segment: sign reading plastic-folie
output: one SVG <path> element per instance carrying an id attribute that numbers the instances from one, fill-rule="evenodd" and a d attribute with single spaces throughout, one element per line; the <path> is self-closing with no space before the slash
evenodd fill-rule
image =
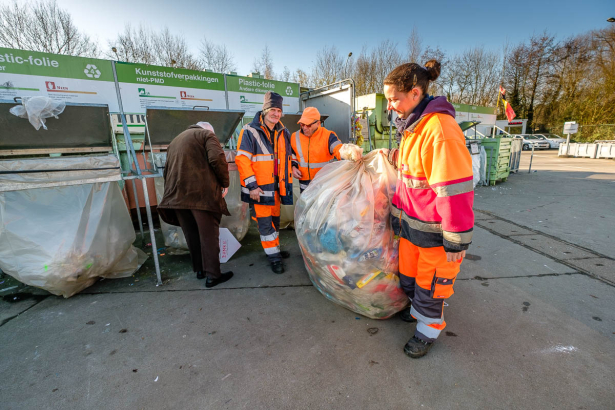
<path id="1" fill-rule="evenodd" d="M 129 113 L 145 113 L 146 108 L 150 106 L 172 108 L 189 108 L 197 106 L 213 109 L 226 109 L 224 78 L 223 74 L 175 68 L 139 64 L 116 62 L 116 68 L 124 112 Z"/>
<path id="2" fill-rule="evenodd" d="M 5 48 L 0 48 L 0 99 L 12 100 L 16 97 L 37 96 L 45 96 L 68 103 L 108 104 L 110 112 L 119 111 L 111 62 L 104 60 Z"/>
<path id="3" fill-rule="evenodd" d="M 243 110 L 246 112 L 245 117 L 253 117 L 262 107 L 264 98 L 262 97 L 269 91 L 275 92 L 283 96 L 283 113 L 297 113 L 299 110 L 299 85 L 295 83 L 291 83 L 257 78 L 227 75 L 227 84 L 229 103 L 229 109 L 234 110 Z"/>

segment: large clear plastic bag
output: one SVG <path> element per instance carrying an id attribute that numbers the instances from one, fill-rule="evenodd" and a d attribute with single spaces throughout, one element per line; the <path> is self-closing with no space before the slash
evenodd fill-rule
<path id="1" fill-rule="evenodd" d="M 67 298 L 93 284 L 100 278 L 120 278 L 132 275 L 147 258 L 147 254 L 131 245 L 136 237 L 126 205 L 117 182 L 105 182 L 92 184 L 50 187 L 4 192 L 0 192 L 0 269 L 23 283 L 44 289 L 55 295 L 61 295 Z"/>
<path id="2" fill-rule="evenodd" d="M 248 231 L 250 223 L 250 217 L 249 204 L 241 201 L 241 184 L 237 165 L 235 164 L 236 150 L 225 150 L 226 159 L 229 166 L 229 175 L 230 183 L 228 192 L 225 198 L 228 210 L 231 216 L 223 215 L 220 225 L 221 228 L 227 228 L 239 242 L 244 238 Z"/>
<path id="3" fill-rule="evenodd" d="M 225 197 L 230 216 L 223 215 L 220 224 L 220 228 L 227 228 L 239 242 L 246 236 L 250 223 L 250 218 L 249 205 L 241 201 L 241 184 L 238 169 L 235 163 L 236 150 L 225 150 L 226 159 L 229 165 L 229 174 L 230 184 L 227 195 Z M 185 254 L 189 252 L 186 240 L 181 227 L 170 225 L 160 220 L 161 228 L 167 249 L 167 253 L 174 255 Z M 155 187 L 158 204 L 161 202 L 164 192 L 164 182 L 163 178 L 155 178 Z M 160 166 L 166 162 L 166 156 L 158 156 Z"/>
<path id="4" fill-rule="evenodd" d="M 45 123 L 47 118 L 52 117 L 58 118 L 57 116 L 63 112 L 66 106 L 64 101 L 57 101 L 48 97 L 38 96 L 33 97 L 22 97 L 22 105 L 20 105 L 13 107 L 9 110 L 12 114 L 22 118 L 27 118 L 37 131 L 42 127 L 47 130 Z"/>
<path id="5" fill-rule="evenodd" d="M 400 287 L 398 273 L 398 244 L 390 225 L 390 202 L 395 191 L 396 173 L 381 150 L 376 150 L 357 161 L 340 161 L 325 165 L 301 196 L 295 210 L 295 228 L 307 271 L 314 286 L 327 298 L 355 312 L 371 318 L 385 319 L 405 308 L 409 300 Z"/>

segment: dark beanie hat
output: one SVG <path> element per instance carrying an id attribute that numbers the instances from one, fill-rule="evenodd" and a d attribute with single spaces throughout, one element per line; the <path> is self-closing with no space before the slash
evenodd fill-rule
<path id="1" fill-rule="evenodd" d="M 280 95 L 274 92 L 269 91 L 265 94 L 263 106 L 262 110 L 264 111 L 270 108 L 278 108 L 283 111 L 283 97 Z"/>

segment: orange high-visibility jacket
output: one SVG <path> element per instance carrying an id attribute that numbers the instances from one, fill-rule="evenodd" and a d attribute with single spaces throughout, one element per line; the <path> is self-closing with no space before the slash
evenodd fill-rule
<path id="1" fill-rule="evenodd" d="M 426 107 L 419 119 L 404 131 L 397 158 L 398 178 L 396 192 L 393 199 L 392 216 L 393 227 L 400 235 L 418 247 L 427 248 L 442 246 L 449 252 L 457 252 L 467 249 L 471 243 L 474 223 L 473 204 L 474 195 L 473 184 L 472 161 L 461 130 L 455 120 L 455 110 L 445 97 L 435 97 Z"/>
<path id="2" fill-rule="evenodd" d="M 342 143 L 334 132 L 327 129 L 321 126 L 309 137 L 305 136 L 300 130 L 294 133 L 291 137 L 291 144 L 293 152 L 292 159 L 292 165 L 297 167 L 303 175 L 299 183 L 309 183 L 322 168 L 334 158 L 340 160 L 340 155 L 339 153 Z"/>
<path id="3" fill-rule="evenodd" d="M 285 205 L 292 205 L 293 198 L 292 194 L 291 151 L 289 140 L 289 131 L 280 121 L 276 126 L 271 134 L 261 117 L 260 110 L 250 124 L 244 125 L 239 136 L 237 155 L 235 161 L 239 171 L 241 183 L 241 198 L 243 202 L 261 205 L 275 205 L 275 192 L 279 190 L 280 202 Z M 254 201 L 250 198 L 249 191 L 260 187 L 263 191 L 260 197 L 260 202 Z"/>

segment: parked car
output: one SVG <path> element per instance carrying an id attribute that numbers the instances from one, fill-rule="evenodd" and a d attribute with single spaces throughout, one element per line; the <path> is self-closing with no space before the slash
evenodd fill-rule
<path id="1" fill-rule="evenodd" d="M 534 134 L 532 135 L 543 141 L 546 141 L 548 144 L 549 142 L 549 148 L 559 148 L 560 142 L 557 142 L 548 138 L 545 134 Z"/>
<path id="2" fill-rule="evenodd" d="M 554 134 L 544 134 L 545 136 L 552 144 L 551 143 L 552 148 L 559 148 L 559 145 L 566 142 L 566 139 L 561 137 L 561 136 Z"/>
<path id="3" fill-rule="evenodd" d="M 524 135 L 516 135 L 513 137 L 518 138 L 523 140 L 522 150 L 531 150 L 533 145 L 535 149 L 548 149 L 551 147 L 550 143 L 545 140 L 541 139 L 534 135 L 522 134 Z"/>

